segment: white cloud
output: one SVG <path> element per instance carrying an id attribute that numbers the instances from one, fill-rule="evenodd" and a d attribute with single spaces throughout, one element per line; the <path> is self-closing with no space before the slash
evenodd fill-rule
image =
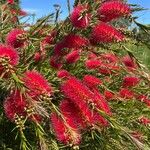
<path id="1" fill-rule="evenodd" d="M 28 13 L 32 13 L 30 14 L 36 13 L 40 10 L 37 9 L 27 8 L 22 9 Z"/>

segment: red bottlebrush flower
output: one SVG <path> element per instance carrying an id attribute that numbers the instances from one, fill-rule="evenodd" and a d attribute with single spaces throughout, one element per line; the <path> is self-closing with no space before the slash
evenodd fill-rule
<path id="1" fill-rule="evenodd" d="M 108 101 L 113 99 L 114 97 L 114 93 L 111 92 L 107 90 L 105 90 L 104 93 L 105 99 L 108 100 Z"/>
<path id="2" fill-rule="evenodd" d="M 101 55 L 104 60 L 110 63 L 116 63 L 118 60 L 117 56 L 112 53 L 106 53 Z"/>
<path id="3" fill-rule="evenodd" d="M 65 123 L 62 118 L 59 117 L 56 113 L 52 113 L 50 118 L 51 118 L 52 127 L 53 127 L 55 134 L 58 140 L 64 143 L 65 144 L 70 144 L 77 145 L 79 144 L 81 139 L 81 135 L 80 134 L 76 128 L 74 128 L 67 123 L 67 122 Z"/>
<path id="4" fill-rule="evenodd" d="M 88 54 L 88 59 L 97 59 L 97 58 L 96 54 L 95 54 L 91 52 L 91 53 Z"/>
<path id="5" fill-rule="evenodd" d="M 18 15 L 21 16 L 27 16 L 29 14 L 25 11 L 20 9 L 18 12 Z"/>
<path id="6" fill-rule="evenodd" d="M 8 33 L 8 34 L 6 38 L 6 43 L 11 46 L 15 48 L 19 48 L 24 46 L 25 40 L 25 38 L 23 37 L 25 33 L 25 31 L 21 29 L 14 29 L 12 30 Z"/>
<path id="7" fill-rule="evenodd" d="M 129 76 L 125 77 L 124 76 L 123 82 L 123 86 L 126 87 L 133 87 L 137 85 L 140 81 L 141 80 L 137 77 L 133 77 L 131 76 L 127 77 Z"/>
<path id="8" fill-rule="evenodd" d="M 102 84 L 102 81 L 98 78 L 92 75 L 85 75 L 83 79 L 83 81 L 89 88 L 93 88 L 97 87 L 97 86 Z"/>
<path id="9" fill-rule="evenodd" d="M 50 117 L 52 125 L 52 127 L 53 127 L 58 140 L 64 142 L 66 143 L 64 144 L 68 143 L 69 138 L 67 134 L 66 136 L 66 131 L 64 123 L 58 116 L 57 114 L 53 113 L 52 113 Z"/>
<path id="10" fill-rule="evenodd" d="M 139 100 L 142 102 L 143 102 L 149 98 L 145 95 L 140 95 L 136 98 Z"/>
<path id="11" fill-rule="evenodd" d="M 16 114 L 17 115 L 20 116 L 24 116 L 26 115 L 25 108 L 27 107 L 27 103 L 23 95 L 18 91 L 14 91 L 9 95 L 11 96 L 8 96 L 4 102 L 4 108 L 6 116 L 12 121 L 16 120 L 15 119 Z"/>
<path id="12" fill-rule="evenodd" d="M 144 125 L 149 125 L 150 123 L 150 119 L 146 117 L 143 116 L 139 118 L 139 122 Z"/>
<path id="13" fill-rule="evenodd" d="M 124 35 L 123 35 L 116 29 L 110 25 L 109 25 L 105 23 L 102 22 L 98 24 L 92 29 L 91 38 L 92 43 L 96 44 L 99 43 L 110 43 L 116 41 L 123 41 L 124 39 Z"/>
<path id="14" fill-rule="evenodd" d="M 93 121 L 94 119 L 94 124 L 96 124 L 104 127 L 108 126 L 108 121 L 104 118 L 101 116 L 100 115 L 98 112 L 94 111 L 93 114 L 93 119 L 94 117 Z"/>
<path id="15" fill-rule="evenodd" d="M 65 36 L 62 42 L 63 42 L 66 48 L 80 48 L 88 45 L 89 44 L 88 39 L 85 38 L 80 36 L 81 35 L 69 34 L 66 36 Z"/>
<path id="16" fill-rule="evenodd" d="M 109 106 L 103 95 L 99 93 L 100 92 L 96 89 L 93 90 L 94 94 L 94 98 L 93 101 L 98 109 L 99 109 L 103 110 L 106 114 L 111 115 L 112 114 Z"/>
<path id="17" fill-rule="evenodd" d="M 102 64 L 100 68 L 99 69 L 99 73 L 103 74 L 104 75 L 110 75 L 112 72 L 107 64 Z"/>
<path id="18" fill-rule="evenodd" d="M 88 105 L 88 101 L 92 101 L 91 100 L 93 97 L 93 95 L 89 89 L 77 79 L 73 77 L 71 78 L 69 78 L 63 85 L 62 83 L 61 89 L 64 95 L 68 98 L 74 103 L 78 106 L 81 112 L 85 118 L 85 119 L 90 125 L 93 124 L 93 114 L 91 110 L 90 110 Z"/>
<path id="19" fill-rule="evenodd" d="M 122 60 L 122 61 L 127 68 L 132 69 L 136 69 L 137 67 L 137 66 L 134 61 L 130 56 L 127 55 L 123 57 Z"/>
<path id="20" fill-rule="evenodd" d="M 2 45 L 0 45 L 0 59 L 2 59 L 7 59 L 9 64 L 13 66 L 17 65 L 19 62 L 19 57 L 18 52 L 14 49 L 8 46 Z M 2 65 L 1 62 L 2 64 L 1 60 L 0 61 L 0 65 Z"/>
<path id="21" fill-rule="evenodd" d="M 40 52 L 36 52 L 34 56 L 34 60 L 37 64 L 41 59 L 41 55 Z"/>
<path id="22" fill-rule="evenodd" d="M 150 107 L 150 99 L 146 99 L 145 101 L 144 99 L 144 103 L 149 107 Z"/>
<path id="23" fill-rule="evenodd" d="M 149 108 L 150 106 L 150 98 L 149 100 L 148 96 L 144 95 L 141 95 L 136 98 L 141 101 L 142 102 L 144 102 Z"/>
<path id="24" fill-rule="evenodd" d="M 112 64 L 108 64 L 109 69 L 113 72 L 117 72 L 116 73 L 120 71 L 120 67 L 117 65 L 113 65 L 113 62 Z"/>
<path id="25" fill-rule="evenodd" d="M 128 16 L 131 14 L 131 10 L 129 6 L 129 5 L 117 0 L 112 1 L 105 2 L 99 7 L 98 12 L 98 13 L 100 17 L 100 20 L 105 22 L 109 22 L 109 21 L 123 17 Z"/>
<path id="26" fill-rule="evenodd" d="M 44 94 L 48 95 L 46 96 L 51 96 L 52 90 L 52 88 L 45 78 L 39 73 L 36 71 L 28 71 L 26 72 L 25 72 L 23 80 L 25 84 L 25 85 L 29 90 L 29 94 L 32 98 L 36 98 L 41 95 Z"/>
<path id="27" fill-rule="evenodd" d="M 85 62 L 85 66 L 89 69 L 97 69 L 101 66 L 102 62 L 99 60 L 88 60 Z"/>
<path id="28" fill-rule="evenodd" d="M 69 100 L 63 100 L 61 103 L 60 108 L 62 113 L 66 119 L 67 122 L 73 126 L 77 127 L 82 130 L 83 130 L 89 125 L 88 122 L 87 123 L 85 119 L 84 119 L 85 117 L 76 104 L 75 104 Z M 108 124 L 108 122 L 96 112 L 95 111 L 91 112 L 93 113 L 92 119 L 94 124 L 99 124 L 105 126 L 109 125 Z"/>
<path id="29" fill-rule="evenodd" d="M 44 39 L 44 42 L 48 44 L 52 44 L 53 43 L 53 39 L 54 39 L 51 35 L 47 35 Z"/>
<path id="30" fill-rule="evenodd" d="M 53 44 L 55 36 L 57 35 L 57 32 L 55 31 L 53 31 L 45 37 L 43 41 L 44 43 L 49 44 Z"/>
<path id="31" fill-rule="evenodd" d="M 99 70 L 99 74 L 100 73 L 104 75 L 109 75 L 114 73 L 118 73 L 120 69 L 121 68 L 113 63 L 108 63 L 110 64 L 106 63 L 104 63 L 100 66 Z"/>
<path id="32" fill-rule="evenodd" d="M 79 28 L 86 28 L 89 24 L 90 15 L 87 13 L 88 9 L 87 11 L 87 6 L 83 5 L 79 5 L 75 7 L 70 17 L 71 22 L 74 27 Z"/>
<path id="33" fill-rule="evenodd" d="M 63 115 L 68 123 L 68 124 L 72 124 L 70 125 L 75 128 L 82 129 L 86 128 L 86 123 L 84 119 L 84 115 L 83 117 L 82 114 L 79 108 L 72 102 L 68 99 L 64 99 L 66 100 L 62 100 L 62 102 L 60 104 L 60 109 Z"/>
<path id="34" fill-rule="evenodd" d="M 54 55 L 59 56 L 61 56 L 65 54 L 66 53 L 64 47 L 65 49 L 65 44 L 61 41 L 62 42 L 57 43 L 54 48 Z"/>
<path id="35" fill-rule="evenodd" d="M 71 76 L 69 72 L 66 70 L 59 70 L 57 73 L 57 77 L 60 78 L 69 78 Z"/>
<path id="36" fill-rule="evenodd" d="M 14 4 L 14 0 L 7 0 L 7 3 L 10 4 Z"/>
<path id="37" fill-rule="evenodd" d="M 60 69 L 62 67 L 62 63 L 60 61 L 61 58 L 56 56 L 52 56 L 50 59 L 50 64 L 53 68 L 58 69 Z"/>
<path id="38" fill-rule="evenodd" d="M 79 60 L 80 56 L 79 51 L 77 50 L 75 50 L 71 52 L 65 56 L 66 63 L 70 64 L 75 63 Z"/>
<path id="39" fill-rule="evenodd" d="M 130 99 L 134 98 L 134 93 L 128 89 L 124 88 L 122 88 L 119 93 L 119 94 L 121 98 Z"/>
<path id="40" fill-rule="evenodd" d="M 89 126 L 96 124 L 94 123 L 96 122 L 104 125 L 106 122 L 104 118 L 103 120 L 101 116 L 99 116 L 99 118 L 94 110 L 90 110 L 88 104 L 90 102 L 96 105 L 96 107 L 100 109 L 105 111 L 106 113 L 110 114 L 110 111 L 105 100 L 99 95 L 97 93 L 93 93 L 83 84 L 78 79 L 74 78 L 71 78 L 65 82 L 62 86 L 61 88 L 64 95 L 68 98 L 74 103 L 75 103 L 78 108 L 80 109 L 82 115 L 84 116 L 85 120 Z"/>
<path id="41" fill-rule="evenodd" d="M 144 140 L 143 139 L 143 137 L 142 133 L 141 133 L 138 131 L 135 131 L 131 132 L 131 134 L 132 136 L 140 141 Z"/>

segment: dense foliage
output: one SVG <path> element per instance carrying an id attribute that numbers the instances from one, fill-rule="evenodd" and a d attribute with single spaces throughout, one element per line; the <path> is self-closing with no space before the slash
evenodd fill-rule
<path id="1" fill-rule="evenodd" d="M 0 108 L 0 149 L 9 150 L 56 150 L 60 149 L 103 150 L 138 150 L 150 150 L 150 144 L 150 76 L 149 71 L 138 59 L 141 52 L 137 51 L 137 47 L 145 47 L 149 49 L 148 37 L 149 33 L 149 26 L 143 25 L 136 20 L 137 18 L 132 16 L 132 13 L 141 9 L 136 5 L 130 5 L 121 0 L 76 0 L 72 12 L 70 12 L 70 5 L 68 0 L 68 9 L 69 15 L 64 21 L 59 21 L 60 6 L 57 5 L 56 12 L 40 19 L 35 24 L 29 24 L 23 19 L 33 16 L 20 9 L 18 1 L 9 0 L 1 2 L 0 16 Z M 136 27 L 136 31 L 129 28 L 133 23 Z"/>

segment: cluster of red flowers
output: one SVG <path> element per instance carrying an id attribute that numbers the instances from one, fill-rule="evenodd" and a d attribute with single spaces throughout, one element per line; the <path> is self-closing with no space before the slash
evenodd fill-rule
<path id="1" fill-rule="evenodd" d="M 117 19 L 121 17 L 129 16 L 131 14 L 131 10 L 129 6 L 129 5 L 126 4 L 120 1 L 116 0 L 112 1 L 105 2 L 99 7 L 98 12 L 101 21 L 108 22 L 112 20 Z"/>
<path id="2" fill-rule="evenodd" d="M 12 29 L 14 30 L 10 31 L 6 38 L 6 43 L 12 47 L 16 48 L 20 48 L 24 46 L 24 44 L 25 40 L 23 36 L 25 33 L 26 32 L 20 29 Z"/>
<path id="3" fill-rule="evenodd" d="M 17 51 L 11 47 L 4 45 L 0 45 L 0 58 L 1 60 L 4 59 L 8 60 L 8 63 L 13 66 L 17 65 L 19 62 L 19 56 Z"/>
<path id="4" fill-rule="evenodd" d="M 119 72 L 120 68 L 118 64 L 119 64 L 118 59 L 116 55 L 112 53 L 106 53 L 104 54 L 99 55 L 101 56 L 96 56 L 92 58 L 89 58 L 85 63 L 85 65 L 88 69 L 95 70 L 104 75 L 108 75 L 112 74 L 116 72 Z"/>
<path id="5" fill-rule="evenodd" d="M 51 87 L 48 83 L 46 79 L 39 73 L 36 71 L 27 71 L 24 76 L 23 80 L 25 84 L 25 85 L 29 90 L 28 94 L 33 98 L 36 98 L 40 96 L 41 95 L 46 95 L 50 97 L 52 92 L 52 88 Z"/>
<path id="6" fill-rule="evenodd" d="M 9 95 L 4 102 L 4 107 L 6 116 L 11 120 L 14 121 L 15 119 L 15 117 L 22 117 L 20 116 L 26 117 L 30 117 L 28 118 L 34 121 L 41 121 L 41 115 L 35 112 L 31 115 L 30 115 L 27 113 L 28 109 L 32 108 L 32 106 L 34 111 L 34 105 L 31 104 L 36 100 L 40 100 L 42 95 L 49 97 L 51 96 L 52 90 L 51 86 L 50 85 L 47 81 L 41 74 L 36 71 L 27 71 L 27 73 L 26 71 L 22 80 L 24 81 L 24 85 L 26 86 L 27 90 L 24 92 L 23 92 L 19 90 L 13 90 L 12 94 Z"/>
<path id="7" fill-rule="evenodd" d="M 79 6 L 75 7 L 70 17 L 71 22 L 74 27 L 78 28 L 82 28 L 83 29 L 87 27 L 88 27 L 90 18 L 90 14 L 88 12 L 88 6 L 84 5 L 77 5 Z"/>
<path id="8" fill-rule="evenodd" d="M 18 116 L 16 115 L 21 116 L 25 116 L 26 114 L 26 110 L 25 110 L 27 107 L 27 103 L 24 96 L 17 90 L 14 90 L 5 101 L 4 104 L 5 113 L 8 118 L 13 121 L 16 119 L 14 118 Z"/>
<path id="9" fill-rule="evenodd" d="M 4 45 L 0 45 L 0 74 L 1 76 L 3 73 L 3 77 L 7 77 L 14 66 L 16 66 L 19 62 L 19 57 L 18 53 L 14 48 Z"/>
<path id="10" fill-rule="evenodd" d="M 88 75 L 84 77 L 83 82 L 74 77 L 71 77 L 64 82 L 61 86 L 61 90 L 66 98 L 66 100 L 63 100 L 60 105 L 60 109 L 64 117 L 65 121 L 64 123 L 63 121 L 63 125 L 67 129 L 63 131 L 59 131 L 62 125 L 62 122 L 58 122 L 58 120 L 59 119 L 55 120 L 53 119 L 57 117 L 55 116 L 51 115 L 52 124 L 53 124 L 56 135 L 60 141 L 65 143 L 70 142 L 72 143 L 70 144 L 79 144 L 80 139 L 78 134 L 83 130 L 90 127 L 94 127 L 94 125 L 102 126 L 106 127 L 108 124 L 107 120 L 100 115 L 95 109 L 99 109 L 105 112 L 106 114 L 111 115 L 111 112 L 109 107 L 106 101 L 102 95 L 97 91 L 97 86 L 102 83 L 99 79 L 93 76 Z M 69 134 L 71 138 L 73 135 L 77 135 L 75 139 L 79 139 L 75 141 L 71 141 L 65 138 L 65 141 L 60 138 L 64 136 L 68 138 L 68 133 Z M 72 127 L 71 129 L 74 131 L 71 135 L 70 131 L 70 127 Z M 90 105 L 92 105 L 96 108 L 92 109 Z M 92 88 L 91 85 L 95 85 Z M 76 134 L 73 134 L 75 132 L 76 130 Z M 90 91 L 89 87 L 90 88 L 92 89 Z M 60 118 L 59 118 L 60 121 L 62 119 Z M 87 82 L 87 87 L 86 85 Z"/>
<path id="11" fill-rule="evenodd" d="M 118 42 L 124 40 L 124 36 L 116 29 L 110 25 L 107 24 L 103 22 L 101 22 L 95 26 L 94 27 L 92 30 L 91 37 L 91 41 L 93 44 L 102 43 L 110 43 L 116 41 L 114 42 Z"/>
<path id="12" fill-rule="evenodd" d="M 71 33 L 63 37 L 63 39 L 55 45 L 54 52 L 54 56 L 51 57 L 50 62 L 51 66 L 58 69 L 62 67 L 63 67 L 63 62 L 66 61 L 66 63 L 76 63 L 79 58 L 79 52 L 78 54 L 79 49 L 91 44 L 109 43 L 122 41 L 125 39 L 124 35 L 115 28 L 109 24 L 102 22 L 104 20 L 100 20 L 92 29 L 90 34 L 89 37 L 90 40 L 86 39 L 86 38 L 76 34 Z M 73 26 L 78 29 L 79 28 L 84 29 L 86 30 L 90 24 L 91 16 L 89 12 L 90 8 L 90 6 L 86 5 L 82 5 L 80 4 L 74 8 L 70 16 L 70 20 Z M 124 3 L 120 2 L 114 2 L 110 3 L 111 2 L 105 2 L 111 4 L 106 5 L 104 8 L 108 9 L 109 12 L 113 11 L 113 15 L 112 13 L 108 14 L 106 12 L 104 16 L 109 18 L 110 14 L 112 14 L 114 17 L 112 18 L 116 18 L 123 17 L 130 14 L 130 9 L 128 5 Z M 105 69 L 101 69 L 102 72 L 106 72 Z M 72 51 L 69 55 L 68 53 L 68 49 L 69 51 L 71 50 Z M 67 54 L 68 54 L 65 58 L 62 57 Z M 111 5 L 111 9 L 109 9 L 109 5 Z M 112 5 L 116 6 L 117 4 L 117 8 Z M 118 14 L 121 13 L 119 17 Z M 100 6 L 100 8 L 102 7 L 104 6 Z M 128 12 L 127 10 L 128 7 Z"/>
<path id="13" fill-rule="evenodd" d="M 148 106 L 150 106 L 150 101 L 147 95 L 141 95 L 134 89 L 141 85 L 142 79 L 137 72 L 138 66 L 135 60 L 128 55 L 122 57 L 117 55 L 115 52 L 96 53 L 94 46 L 96 45 L 107 44 L 115 42 L 120 42 L 125 40 L 125 35 L 110 24 L 112 20 L 114 20 L 131 15 L 131 8 L 126 3 L 115 0 L 102 2 L 96 11 L 96 15 L 92 16 L 90 5 L 84 4 L 80 4 L 75 7 L 69 17 L 69 26 L 74 27 L 70 30 L 78 32 L 68 32 L 63 36 L 56 31 L 56 29 L 51 31 L 43 37 L 42 29 L 41 32 L 41 36 L 39 44 L 35 44 L 39 49 L 29 59 L 33 59 L 34 63 L 31 63 L 31 67 L 40 63 L 39 62 L 43 63 L 48 57 L 50 66 L 57 72 L 57 79 L 61 82 L 60 87 L 60 93 L 63 98 L 58 107 L 60 109 L 52 109 L 50 116 L 51 123 L 57 138 L 61 142 L 65 144 L 79 145 L 81 141 L 83 132 L 89 129 L 102 128 L 100 129 L 109 127 L 109 121 L 103 116 L 107 115 L 109 117 L 113 115 L 111 108 L 108 103 L 108 101 L 117 100 L 129 100 L 137 98 Z M 9 96 L 4 100 L 4 108 L 6 116 L 13 122 L 18 117 L 26 117 L 35 122 L 41 122 L 42 118 L 34 108 L 33 102 L 34 104 L 41 103 L 51 97 L 53 92 L 53 89 L 44 76 L 37 71 L 33 70 L 28 70 L 23 73 L 22 77 L 19 76 L 19 80 L 24 87 L 23 90 L 17 88 L 12 90 Z M 25 50 L 30 44 L 28 31 L 18 28 L 14 28 L 6 36 L 6 45 L 0 45 L 0 75 L 1 75 L 10 68 L 14 74 L 17 65 L 19 64 L 19 53 L 22 49 Z M 82 80 L 80 80 L 69 72 L 70 66 L 77 64 L 82 57 L 86 58 L 82 66 L 87 71 L 86 74 L 82 74 Z M 150 125 L 150 120 L 146 117 L 141 117 L 138 121 L 145 125 Z M 112 83 L 111 81 L 114 76 L 119 77 L 119 85 L 116 86 L 115 79 Z M 7 5 L 14 5 L 14 0 L 8 0 Z M 87 33 L 87 37 L 83 36 L 83 34 L 78 31 L 81 29 Z M 32 116 L 28 114 L 28 109 L 33 108 Z M 49 53 L 47 50 L 49 47 L 53 47 L 53 51 Z M 26 15 L 24 11 L 20 11 L 20 15 Z M 92 20 L 95 16 L 97 21 L 93 23 Z M 110 90 L 113 84 L 115 90 Z M 110 89 L 108 89 L 107 85 L 111 84 Z M 26 67 L 30 69 L 30 64 Z M 92 74 L 96 71 L 96 75 Z M 106 115 L 102 115 L 103 112 Z"/>

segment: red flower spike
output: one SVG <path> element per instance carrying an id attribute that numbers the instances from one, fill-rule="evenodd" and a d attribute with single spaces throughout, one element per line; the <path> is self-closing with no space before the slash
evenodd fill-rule
<path id="1" fill-rule="evenodd" d="M 85 66 L 89 69 L 98 69 L 101 65 L 103 63 L 99 60 L 95 60 L 91 59 L 93 60 L 88 60 L 85 62 Z"/>
<path id="2" fill-rule="evenodd" d="M 66 144 L 68 144 L 69 137 L 68 136 L 67 134 L 66 136 L 66 129 L 64 128 L 66 128 L 63 122 L 58 116 L 57 114 L 53 113 L 52 113 L 50 117 L 51 118 L 52 126 L 53 127 L 58 140 Z"/>
<path id="3" fill-rule="evenodd" d="M 109 125 L 107 120 L 101 116 L 100 115 L 98 112 L 94 111 L 93 114 L 93 119 L 94 117 L 93 121 L 94 119 L 94 124 L 96 124 L 100 126 L 107 127 Z"/>
<path id="4" fill-rule="evenodd" d="M 141 132 L 137 131 L 135 131 L 131 132 L 131 134 L 132 136 L 140 141 L 143 141 L 143 134 Z"/>
<path id="5" fill-rule="evenodd" d="M 93 44 L 104 43 L 111 43 L 116 41 L 119 42 L 124 40 L 124 35 L 122 34 L 116 29 L 110 25 L 107 24 L 103 22 L 102 22 L 98 24 L 92 29 L 91 38 L 91 40 Z"/>
<path id="6" fill-rule="evenodd" d="M 89 88 L 93 88 L 97 87 L 97 86 L 102 84 L 102 81 L 98 78 L 92 75 L 85 75 L 83 79 L 83 81 Z"/>
<path id="7" fill-rule="evenodd" d="M 21 9 L 20 9 L 18 13 L 19 16 L 27 16 L 29 14 L 27 12 Z"/>
<path id="8" fill-rule="evenodd" d="M 95 113 L 93 113 L 93 110 L 90 110 L 88 104 L 89 102 L 95 104 L 96 106 L 97 107 L 105 111 L 107 112 L 105 113 L 109 113 L 109 110 L 107 106 L 105 105 L 107 105 L 100 95 L 96 94 L 98 95 L 95 96 L 96 93 L 92 93 L 84 84 L 77 79 L 73 77 L 72 77 L 63 84 L 61 88 L 64 95 L 68 98 L 74 103 L 78 106 L 81 112 L 85 118 L 86 122 L 91 126 L 92 124 L 92 127 L 95 122 Z M 101 121 L 102 121 L 102 119 L 98 120 Z M 101 123 L 102 125 L 102 122 L 98 122 Z"/>
<path id="9" fill-rule="evenodd" d="M 14 4 L 14 0 L 7 0 L 7 3 L 10 4 Z"/>
<path id="10" fill-rule="evenodd" d="M 144 95 L 141 95 L 137 97 L 137 99 L 144 103 L 149 107 L 150 107 L 150 98 L 149 100 L 148 96 Z"/>
<path id="11" fill-rule="evenodd" d="M 64 44 L 61 40 L 61 42 L 57 43 L 54 48 L 54 55 L 57 56 L 61 56 L 66 54 L 65 49 L 64 50 L 65 46 Z"/>
<path id="12" fill-rule="evenodd" d="M 60 78 L 65 78 L 65 79 L 70 77 L 71 76 L 69 72 L 66 70 L 62 70 L 64 69 L 60 70 L 57 72 L 57 77 Z"/>
<path id="13" fill-rule="evenodd" d="M 142 102 L 143 102 L 149 98 L 145 95 L 140 95 L 136 98 L 139 100 Z"/>
<path id="14" fill-rule="evenodd" d="M 81 136 L 77 129 L 73 128 L 70 126 L 69 125 L 69 124 L 64 123 L 64 122 L 57 114 L 53 113 L 52 112 L 50 119 L 51 117 L 52 126 L 54 130 L 56 136 L 58 140 L 64 143 L 65 144 L 69 144 L 78 145 L 80 143 L 81 137 Z"/>
<path id="15" fill-rule="evenodd" d="M 44 38 L 44 42 L 48 44 L 52 44 L 53 42 L 53 37 L 50 35 L 48 35 Z"/>
<path id="16" fill-rule="evenodd" d="M 46 36 L 41 42 L 41 51 L 44 52 L 45 52 L 45 49 L 47 45 L 54 44 L 54 39 L 57 33 L 56 31 L 52 31 L 50 34 L 46 35 Z M 57 43 L 54 49 L 54 55 L 57 51 L 58 53 L 57 49 L 57 45 L 58 45 Z M 57 53 L 57 55 L 58 55 L 58 54 Z"/>
<path id="17" fill-rule="evenodd" d="M 150 119 L 146 117 L 143 116 L 139 118 L 139 122 L 144 125 L 147 126 L 145 125 L 150 125 Z"/>
<path id="18" fill-rule="evenodd" d="M 44 39 L 46 43 L 51 44 L 54 42 L 54 39 L 57 34 L 57 32 L 56 31 L 52 31 L 50 34 L 45 37 L 45 39 Z"/>
<path id="19" fill-rule="evenodd" d="M 41 55 L 40 52 L 36 52 L 34 56 L 34 60 L 37 64 L 41 59 Z"/>
<path id="20" fill-rule="evenodd" d="M 52 92 L 52 88 L 48 82 L 41 74 L 36 71 L 27 71 L 24 75 L 23 82 L 24 80 L 25 86 L 29 89 L 29 93 L 28 93 L 32 98 L 36 98 L 41 95 L 44 94 L 44 95 L 46 94 L 47 96 L 51 96 Z"/>
<path id="21" fill-rule="evenodd" d="M 129 70 L 136 69 L 137 67 L 136 63 L 134 61 L 130 56 L 127 55 L 123 57 L 122 60 L 122 61 L 124 64 Z"/>
<path id="22" fill-rule="evenodd" d="M 108 101 L 113 99 L 114 97 L 114 93 L 111 92 L 107 90 L 105 90 L 104 93 L 105 99 L 108 100 Z"/>
<path id="23" fill-rule="evenodd" d="M 26 39 L 19 39 L 19 37 L 23 36 L 24 33 L 25 35 L 25 31 L 21 29 L 15 29 L 11 30 L 8 34 L 6 38 L 6 43 L 12 47 L 16 48 L 20 48 L 24 46 L 25 40 Z"/>
<path id="24" fill-rule="evenodd" d="M 120 97 L 126 99 L 133 99 L 134 97 L 134 93 L 128 89 L 124 88 L 122 88 L 119 92 Z"/>
<path id="25" fill-rule="evenodd" d="M 150 99 L 146 99 L 145 101 L 144 99 L 144 103 L 149 107 L 150 107 Z"/>
<path id="26" fill-rule="evenodd" d="M 88 122 L 91 126 L 93 123 L 93 116 L 92 112 L 89 108 L 88 104 L 87 103 L 89 99 L 90 101 L 91 97 L 90 95 L 92 94 L 81 82 L 76 79 L 76 78 L 73 77 L 71 78 L 64 83 L 61 87 L 61 89 L 64 95 L 68 98 L 74 103 L 78 106 L 82 114 L 85 118 L 86 122 Z"/>
<path id="27" fill-rule="evenodd" d="M 112 114 L 109 106 L 107 101 L 105 99 L 103 95 L 101 94 L 100 93 L 97 89 L 96 89 L 93 90 L 94 95 L 94 99 L 93 102 L 95 103 L 96 107 L 100 109 L 101 110 L 103 110 L 106 114 L 111 115 Z"/>
<path id="28" fill-rule="evenodd" d="M 79 51 L 77 50 L 75 50 L 65 56 L 66 63 L 71 64 L 75 63 L 79 60 L 80 56 Z"/>
<path id="29" fill-rule="evenodd" d="M 112 53 L 106 53 L 101 55 L 105 62 L 106 61 L 109 63 L 117 63 L 118 59 L 116 55 Z"/>
<path id="30" fill-rule="evenodd" d="M 105 22 L 109 22 L 109 21 L 123 17 L 128 16 L 131 14 L 131 10 L 129 6 L 129 5 L 126 4 L 122 2 L 117 0 L 113 0 L 113 1 L 104 2 L 99 8 L 98 11 L 99 17 L 100 15 L 100 20 Z"/>
<path id="31" fill-rule="evenodd" d="M 68 99 L 64 99 L 66 100 L 62 100 L 62 102 L 60 104 L 60 109 L 63 115 L 70 126 L 74 128 L 85 129 L 86 127 L 86 123 L 84 119 L 84 116 L 82 116 L 80 109 L 72 102 Z"/>
<path id="32" fill-rule="evenodd" d="M 75 7 L 70 17 L 70 20 L 73 26 L 77 28 L 84 28 L 88 27 L 90 18 L 90 15 L 87 13 L 88 9 L 87 11 L 87 6 L 85 5 L 79 5 Z"/>
<path id="33" fill-rule="evenodd" d="M 62 41 L 63 42 L 65 47 L 68 48 L 80 48 L 88 45 L 89 43 L 88 39 L 85 38 L 80 36 L 80 35 L 73 34 L 70 34 L 66 35 Z"/>
<path id="34" fill-rule="evenodd" d="M 108 75 L 112 74 L 112 72 L 108 65 L 106 64 L 102 64 L 100 68 L 99 69 L 99 73 L 103 74 L 104 75 Z"/>
<path id="35" fill-rule="evenodd" d="M 12 121 L 16 120 L 15 119 L 15 115 L 22 116 L 26 116 L 25 108 L 27 107 L 27 103 L 23 95 L 18 91 L 14 91 L 9 95 L 11 96 L 8 96 L 4 102 L 4 110 L 7 117 Z"/>
<path id="36" fill-rule="evenodd" d="M 97 55 L 91 52 L 91 53 L 88 54 L 88 59 L 97 59 Z"/>
<path id="37" fill-rule="evenodd" d="M 138 83 L 139 85 L 140 79 L 138 77 L 126 76 L 128 77 L 124 77 L 123 82 L 123 87 L 133 87 L 137 85 Z"/>
<path id="38" fill-rule="evenodd" d="M 61 58 L 56 56 L 52 56 L 50 59 L 50 64 L 53 68 L 58 69 L 59 69 L 63 66 L 61 62 L 60 61 Z"/>
<path id="39" fill-rule="evenodd" d="M 11 47 L 3 45 L 0 45 L 0 60 L 2 58 L 6 59 L 4 58 L 8 59 L 8 63 L 13 66 L 16 66 L 19 62 L 19 56 L 17 51 Z"/>

